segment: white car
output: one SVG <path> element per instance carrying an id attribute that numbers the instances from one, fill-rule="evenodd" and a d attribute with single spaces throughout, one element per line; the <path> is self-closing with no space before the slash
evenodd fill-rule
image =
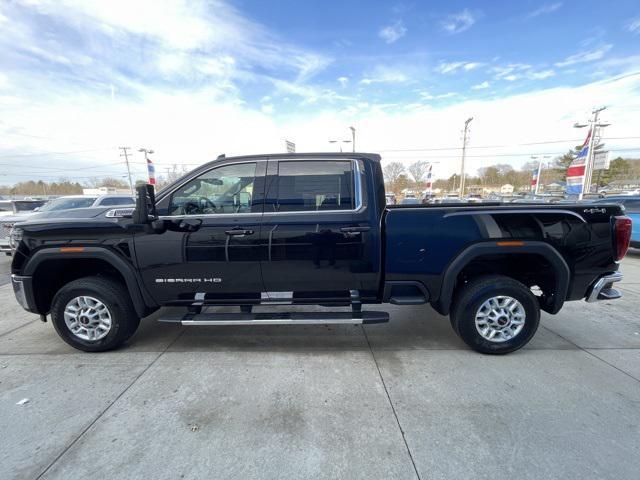
<path id="1" fill-rule="evenodd" d="M 15 223 L 29 219 L 54 217 L 59 218 L 64 218 L 68 216 L 72 218 L 88 218 L 96 216 L 106 209 L 121 206 L 135 206 L 135 200 L 133 196 L 127 195 L 107 194 L 109 195 L 92 196 L 78 195 L 61 197 L 51 200 L 45 204 L 44 201 L 14 201 L 8 202 L 11 206 L 11 211 L 7 206 L 7 215 L 0 214 L 0 252 L 4 252 L 11 256 L 10 237 L 10 231 Z"/>

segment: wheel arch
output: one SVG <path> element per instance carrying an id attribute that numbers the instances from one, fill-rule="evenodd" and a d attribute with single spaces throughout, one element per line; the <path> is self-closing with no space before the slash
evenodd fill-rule
<path id="1" fill-rule="evenodd" d="M 466 248 L 451 261 L 443 273 L 439 296 L 432 306 L 443 315 L 449 315 L 455 292 L 456 283 L 461 272 L 473 262 L 482 258 L 497 255 L 511 259 L 512 256 L 525 254 L 543 257 L 549 264 L 553 271 L 553 296 L 550 300 L 548 305 L 541 305 L 542 309 L 553 314 L 557 313 L 562 307 L 566 299 L 571 277 L 569 267 L 563 257 L 553 246 L 541 241 L 493 241 L 474 244 Z"/>
<path id="2" fill-rule="evenodd" d="M 49 312 L 53 297 L 62 285 L 78 278 L 99 274 L 115 277 L 122 281 L 130 295 L 134 307 L 138 316 L 143 317 L 149 314 L 157 307 L 139 283 L 133 267 L 115 253 L 103 247 L 83 247 L 81 251 L 61 252 L 60 248 L 47 248 L 39 250 L 33 254 L 23 268 L 23 275 L 31 276 L 36 304 L 41 313 L 45 314 Z M 38 284 L 51 278 L 51 268 L 60 274 L 53 277 L 56 281 L 48 288 L 41 287 Z M 77 274 L 82 270 L 82 275 Z"/>

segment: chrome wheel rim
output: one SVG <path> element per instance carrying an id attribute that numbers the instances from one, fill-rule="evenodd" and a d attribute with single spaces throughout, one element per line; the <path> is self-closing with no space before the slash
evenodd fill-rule
<path id="1" fill-rule="evenodd" d="M 64 312 L 64 318 L 66 326 L 73 335 L 83 340 L 90 341 L 96 341 L 105 337 L 110 331 L 112 324 L 111 315 L 106 305 L 96 298 L 88 296 L 78 296 L 69 301 L 66 306 Z"/>
<path id="2" fill-rule="evenodd" d="M 485 339 L 489 341 L 498 343 L 510 340 L 517 336 L 522 330 L 525 324 L 526 314 L 524 307 L 517 299 L 509 296 L 496 296 L 488 299 L 480 306 L 475 316 L 475 323 L 478 333 Z"/>

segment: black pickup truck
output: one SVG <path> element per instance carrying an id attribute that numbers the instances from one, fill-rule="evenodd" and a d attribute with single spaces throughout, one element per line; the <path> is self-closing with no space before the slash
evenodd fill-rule
<path id="1" fill-rule="evenodd" d="M 115 208 L 99 219 L 34 221 L 17 224 L 10 235 L 13 249 L 12 282 L 17 300 L 26 310 L 40 315 L 44 322 L 49 314 L 57 332 L 68 344 L 85 351 L 105 351 L 119 346 L 134 334 L 141 319 L 164 306 L 185 306 L 185 313 L 160 315 L 160 320 L 179 322 L 185 325 L 257 325 L 270 324 L 377 323 L 389 321 L 388 312 L 363 310 L 362 304 L 430 305 L 440 314 L 449 315 L 453 329 L 471 348 L 484 353 L 508 353 L 525 345 L 537 330 L 541 310 L 555 315 L 567 300 L 613 300 L 621 295 L 611 285 L 621 279 L 617 264 L 628 248 L 632 223 L 618 204 L 515 205 L 475 204 L 386 206 L 382 171 L 378 154 L 318 154 L 264 155 L 217 159 L 200 167 L 155 194 L 150 186 L 139 187 L 136 208 Z M 352 308 L 335 311 L 282 312 L 282 308 L 253 313 L 252 306 L 286 304 Z M 208 312 L 206 306 L 239 306 L 233 313 Z"/>

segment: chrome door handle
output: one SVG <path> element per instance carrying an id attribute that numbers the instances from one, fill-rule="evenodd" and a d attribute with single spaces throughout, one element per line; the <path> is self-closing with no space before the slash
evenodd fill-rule
<path id="1" fill-rule="evenodd" d="M 229 236 L 241 236 L 250 235 L 254 234 L 254 230 L 246 229 L 230 229 L 232 230 L 227 230 L 226 229 L 225 234 Z"/>

